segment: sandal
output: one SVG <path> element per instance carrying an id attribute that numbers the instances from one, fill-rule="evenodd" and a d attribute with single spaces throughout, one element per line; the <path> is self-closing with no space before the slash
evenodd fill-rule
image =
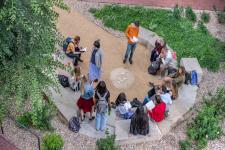
<path id="1" fill-rule="evenodd" d="M 94 115 L 93 117 L 89 118 L 90 122 L 91 121 L 95 119 Z"/>

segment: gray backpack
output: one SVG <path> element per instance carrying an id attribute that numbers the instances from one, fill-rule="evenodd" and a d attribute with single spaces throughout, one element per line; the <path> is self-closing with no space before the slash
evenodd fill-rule
<path id="1" fill-rule="evenodd" d="M 96 93 L 99 98 L 97 102 L 96 109 L 97 113 L 106 113 L 108 109 L 108 103 L 106 99 L 106 97 L 108 93 L 108 90 L 102 97 L 98 92 Z"/>

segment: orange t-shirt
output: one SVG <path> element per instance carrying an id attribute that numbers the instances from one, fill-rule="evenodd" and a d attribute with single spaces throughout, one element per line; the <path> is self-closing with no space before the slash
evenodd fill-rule
<path id="1" fill-rule="evenodd" d="M 125 34 L 128 39 L 128 43 L 130 44 L 134 44 L 135 43 L 131 41 L 130 38 L 134 37 L 138 37 L 139 32 L 139 28 L 132 24 L 128 26 L 125 32 Z"/>

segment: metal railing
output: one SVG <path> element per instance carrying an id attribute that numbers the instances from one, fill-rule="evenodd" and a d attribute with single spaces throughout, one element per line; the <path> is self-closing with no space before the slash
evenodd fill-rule
<path id="1" fill-rule="evenodd" d="M 38 149 L 41 150 L 41 148 L 40 137 L 35 133 L 25 126 L 13 118 L 14 117 L 8 116 L 8 118 L 12 120 L 12 121 L 16 123 L 16 125 L 17 125 L 22 128 L 26 131 L 27 131 L 36 137 L 38 141 Z M 3 126 L 1 124 L 1 131 L 3 135 L 4 133 Z"/>

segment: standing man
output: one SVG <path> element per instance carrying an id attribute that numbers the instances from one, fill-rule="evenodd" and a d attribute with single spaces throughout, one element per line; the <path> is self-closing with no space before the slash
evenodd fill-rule
<path id="1" fill-rule="evenodd" d="M 127 48 L 123 62 L 125 64 L 127 60 L 128 58 L 131 65 L 132 64 L 132 60 L 133 54 L 137 44 L 138 40 L 137 38 L 139 33 L 139 21 L 135 21 L 135 22 L 130 24 L 127 28 L 125 32 L 125 34 L 128 40 Z"/>

